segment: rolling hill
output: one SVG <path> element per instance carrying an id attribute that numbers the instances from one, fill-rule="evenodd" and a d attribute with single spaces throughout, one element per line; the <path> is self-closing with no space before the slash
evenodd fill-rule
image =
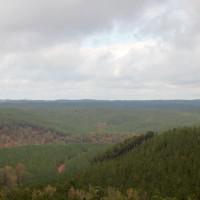
<path id="1" fill-rule="evenodd" d="M 184 126 L 200 125 L 200 100 L 188 101 L 104 101 L 86 100 L 72 101 L 60 100 L 58 101 L 4 101 L 0 102 L 0 125 L 15 124 L 27 124 L 33 126 L 40 126 L 47 129 L 51 129 L 68 135 L 73 134 L 85 135 L 93 133 L 124 134 L 139 134 L 144 133 L 150 130 L 159 132 L 173 128 Z"/>
<path id="2" fill-rule="evenodd" d="M 83 184 L 89 183 L 93 185 L 104 187 L 112 186 L 122 190 L 131 187 L 141 189 L 146 192 L 151 196 L 158 194 L 163 197 L 177 197 L 177 199 L 186 199 L 190 197 L 196 199 L 200 199 L 200 158 L 200 128 L 183 128 L 179 129 L 173 129 L 150 138 L 144 142 L 130 148 L 130 143 L 125 142 L 96 157 L 95 162 L 82 178 Z M 113 157 L 111 155 L 116 155 L 116 148 L 118 151 L 128 149 L 123 153 Z M 132 143 L 135 144 L 135 139 L 132 139 Z M 108 159 L 101 159 L 106 158 Z"/>
<path id="3" fill-rule="evenodd" d="M 36 195 L 36 199 L 47 200 L 47 199 L 80 200 L 104 199 L 111 200 L 115 199 L 120 200 L 181 200 L 198 200 L 200 197 L 200 192 L 199 188 L 200 184 L 200 128 L 194 127 L 190 128 L 182 128 L 174 129 L 158 134 L 149 133 L 133 137 L 113 146 L 108 145 L 86 144 L 52 145 L 40 145 L 3 149 L 0 150 L 0 177 L 1 182 L 0 187 L 0 193 L 4 195 L 3 200 L 23 200 L 27 200 L 32 198 Z M 10 190 L 3 189 L 6 183 Z M 14 182 L 16 184 L 13 189 Z"/>
<path id="4" fill-rule="evenodd" d="M 24 178 L 19 184 L 26 185 L 43 185 L 48 184 L 59 181 L 64 178 L 72 176 L 76 172 L 89 167 L 90 161 L 97 153 L 102 151 L 110 145 L 86 144 L 69 144 L 65 145 L 57 144 L 53 144 L 51 145 L 37 145 L 18 147 L 12 148 L 0 149 L 0 189 L 2 185 L 15 186 L 18 182 L 13 181 L 9 174 L 15 176 L 14 170 L 20 166 L 25 170 L 27 174 Z M 6 171 L 8 166 L 13 168 L 8 173 L 7 175 Z M 63 167 L 63 170 L 59 171 L 59 167 Z M 7 181 L 5 180 L 7 176 Z"/>
<path id="5" fill-rule="evenodd" d="M 96 101 L 92 100 L 72 101 L 0 101 L 0 200 L 103 200 L 200 200 L 200 127 L 200 100 L 188 101 Z M 180 128 L 189 126 L 192 128 Z"/>

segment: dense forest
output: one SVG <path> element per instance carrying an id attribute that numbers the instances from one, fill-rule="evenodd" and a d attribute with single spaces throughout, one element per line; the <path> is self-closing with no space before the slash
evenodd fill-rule
<path id="1" fill-rule="evenodd" d="M 145 135 L 131 138 L 123 142 L 112 147 L 108 146 L 98 152 L 93 147 L 88 151 L 93 153 L 85 154 L 88 161 L 81 160 L 78 165 L 85 162 L 86 164 L 74 171 L 70 176 L 58 173 L 57 179 L 49 180 L 45 183 L 40 181 L 31 186 L 26 185 L 23 180 L 26 175 L 25 166 L 26 162 L 22 166 L 17 159 L 12 162 L 5 161 L 11 165 L 7 166 L 1 169 L 1 180 L 5 181 L 10 189 L 6 189 L 2 181 L 1 199 L 5 200 L 10 199 L 63 199 L 109 199 L 107 200 L 116 199 L 132 199 L 140 200 L 159 199 L 198 200 L 200 197 L 200 192 L 199 188 L 200 184 L 200 162 L 199 157 L 200 153 L 200 128 L 195 127 L 191 128 L 183 128 L 170 130 L 160 134 L 154 134 L 150 132 Z M 15 177 L 6 182 L 5 178 L 8 171 Z M 70 150 L 60 151 L 63 154 L 67 155 Z M 1 155 L 8 155 L 3 148 Z M 11 153 L 15 153 L 19 156 L 19 151 L 15 150 Z M 31 152 L 35 152 L 32 148 Z M 15 184 L 11 184 L 16 180 Z M 55 146 L 53 151 L 55 153 Z"/>
<path id="2" fill-rule="evenodd" d="M 180 129 L 174 129 L 153 137 L 152 137 L 145 142 L 130 150 L 130 145 L 127 145 L 128 152 L 114 159 L 102 159 L 91 167 L 85 174 L 82 179 L 83 180 L 92 184 L 104 187 L 107 186 L 112 186 L 123 190 L 128 187 L 141 188 L 151 196 L 155 194 L 160 194 L 163 196 L 172 197 L 176 197 L 179 199 L 185 199 L 189 198 L 200 199 L 200 192 L 199 188 L 200 184 L 200 162 L 199 158 L 200 152 L 200 128 L 182 128 Z M 104 158 L 108 158 L 106 153 Z M 113 150 L 115 153 L 115 148 Z"/>
<path id="3" fill-rule="evenodd" d="M 0 200 L 200 200 L 200 195 L 200 118 L 199 101 L 152 101 L 142 102 L 132 101 L 124 102 L 88 101 L 32 102 L 28 101 L 0 102 Z"/>
<path id="4" fill-rule="evenodd" d="M 117 143 L 135 134 L 130 134 L 126 133 L 122 134 L 108 133 L 95 132 L 86 134 L 66 134 L 63 132 L 57 131 L 57 130 L 35 125 L 34 125 L 27 123 L 15 123 L 13 124 L 6 124 L 0 125 L 0 148 L 14 147 L 18 146 L 49 144 L 70 144 L 74 143 L 79 144 L 89 144 L 87 143 L 94 144 L 106 144 Z"/>
<path id="5" fill-rule="evenodd" d="M 200 101 L 103 101 L 81 100 L 79 101 L 10 101 L 0 102 L 0 125 L 11 124 L 28 124 L 34 126 L 50 129 L 70 135 L 75 134 L 81 135 L 105 133 L 106 134 L 138 134 L 145 133 L 150 130 L 158 132 L 167 130 L 176 127 L 200 125 Z"/>

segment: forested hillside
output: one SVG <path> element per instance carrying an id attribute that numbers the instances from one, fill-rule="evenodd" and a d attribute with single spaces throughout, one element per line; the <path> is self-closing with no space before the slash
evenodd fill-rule
<path id="1" fill-rule="evenodd" d="M 75 144 L 59 145 L 53 144 L 51 145 L 38 145 L 18 147 L 12 148 L 0 149 L 0 187 L 3 186 L 13 187 L 21 185 L 43 185 L 48 184 L 59 181 L 64 178 L 69 177 L 81 170 L 87 168 L 94 156 L 99 152 L 101 152 L 110 145 L 86 144 Z M 18 174 L 21 178 L 21 181 L 17 181 Z"/>
<path id="2" fill-rule="evenodd" d="M 52 200 L 62 199 L 63 200 L 164 200 L 200 200 L 200 192 L 200 128 L 194 127 L 192 128 L 182 128 L 174 129 L 161 133 L 148 132 L 147 134 L 136 136 L 114 146 L 100 146 L 90 145 L 86 146 L 82 145 L 77 147 L 72 145 L 68 146 L 44 146 L 22 147 L 14 149 L 3 149 L 0 151 L 1 161 L 1 172 L 0 181 L 4 180 L 4 184 L 0 186 L 1 200 L 27 200 L 31 199 Z M 7 190 L 5 187 L 5 183 L 7 183 Z M 35 180 L 31 184 L 30 180 Z M 30 175 L 33 178 L 29 179 Z M 16 178 L 13 179 L 11 175 Z"/>
<path id="3" fill-rule="evenodd" d="M 70 135 L 71 134 L 77 134 L 82 135 L 103 133 L 106 134 L 138 134 L 145 133 L 150 130 L 155 131 L 161 131 L 176 127 L 200 125 L 200 101 L 103 101 L 82 100 L 78 101 L 10 101 L 0 102 L 0 125 L 15 124 L 26 124 L 34 126 L 40 126 L 49 130 L 50 129 Z"/>
<path id="4" fill-rule="evenodd" d="M 47 102 L 39 101 L 35 102 L 29 101 L 8 101 L 0 103 L 0 200 L 164 200 L 200 200 L 200 127 L 200 116 L 199 101 L 113 101 L 85 101 L 63 101 Z M 178 128 L 190 124 L 192 128 Z M 168 127 L 173 129 L 167 131 Z"/>
<path id="5" fill-rule="evenodd" d="M 60 132 L 54 129 L 51 129 L 40 126 L 39 126 L 26 123 L 22 124 L 14 124 L 0 125 L 0 148 L 4 148 L 20 146 L 50 144 L 89 144 L 87 143 L 94 144 L 106 144 L 117 143 L 129 137 L 134 134 L 129 134 L 125 133 L 123 134 L 105 133 L 97 132 L 85 134 L 86 135 L 80 134 L 65 134 L 64 132 Z"/>
<path id="6" fill-rule="evenodd" d="M 100 162 L 108 160 L 113 160 L 131 151 L 144 143 L 148 140 L 154 137 L 155 133 L 151 131 L 149 131 L 149 132 L 143 135 L 137 135 L 128 139 L 127 139 L 121 143 L 117 144 L 109 150 L 108 150 L 104 153 L 101 155 L 96 156 L 93 161 L 96 162 Z"/>
<path id="7" fill-rule="evenodd" d="M 115 159 L 101 159 L 88 170 L 82 179 L 85 184 L 87 183 L 104 187 L 112 186 L 121 189 L 132 187 L 144 190 L 151 196 L 157 194 L 158 194 L 164 197 L 176 197 L 179 199 L 186 199 L 190 197 L 196 199 L 200 199 L 200 154 L 200 128 L 183 128 L 179 129 L 174 129 L 153 137 L 124 154 L 123 154 Z M 123 150 L 125 146 L 129 149 L 130 144 L 124 144 Z M 108 156 L 105 153 L 105 158 Z M 115 151 L 113 148 L 113 155 Z"/>

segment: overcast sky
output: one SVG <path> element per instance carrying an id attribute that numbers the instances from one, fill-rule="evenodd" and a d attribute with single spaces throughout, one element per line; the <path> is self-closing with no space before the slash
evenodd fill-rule
<path id="1" fill-rule="evenodd" d="M 120 99 L 191 99 L 200 98 L 200 0 L 194 0 L 67 0 L 0 0 L 0 99 Z"/>

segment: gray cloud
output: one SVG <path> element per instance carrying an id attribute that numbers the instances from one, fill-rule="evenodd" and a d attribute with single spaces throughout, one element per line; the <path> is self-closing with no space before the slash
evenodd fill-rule
<path id="1" fill-rule="evenodd" d="M 199 1 L 193 0 L 189 1 L 185 0 L 154 0 L 150 1 L 122 0 L 99 1 L 93 0 L 75 0 L 71 1 L 59 0 L 26 1 L 22 0 L 0 0 L 0 85 L 1 91 L 0 98 L 12 98 L 53 99 L 64 98 L 68 99 L 79 98 L 118 99 L 141 99 L 200 98 L 200 63 L 199 59 L 200 51 L 200 27 L 199 22 L 200 18 Z"/>
<path id="2" fill-rule="evenodd" d="M 40 40 L 42 37 L 43 42 L 46 40 L 54 42 L 76 39 L 80 39 L 95 32 L 99 32 L 111 29 L 116 24 L 120 21 L 126 22 L 127 21 L 135 22 L 149 7 L 151 5 L 157 6 L 160 0 L 152 0 L 151 3 L 147 0 L 136 1 L 130 0 L 112 0 L 108 1 L 104 0 L 100 1 L 88 0 L 75 0 L 71 1 L 59 0 L 45 0 L 37 1 L 15 0 L 13 1 L 10 0 L 6 1 L 0 1 L 1 6 L 0 9 L 0 34 L 8 36 L 8 33 L 12 39 L 17 36 L 20 43 L 22 42 L 26 43 L 28 41 L 22 41 L 30 39 L 35 42 Z M 23 38 L 19 37 L 22 33 Z"/>

